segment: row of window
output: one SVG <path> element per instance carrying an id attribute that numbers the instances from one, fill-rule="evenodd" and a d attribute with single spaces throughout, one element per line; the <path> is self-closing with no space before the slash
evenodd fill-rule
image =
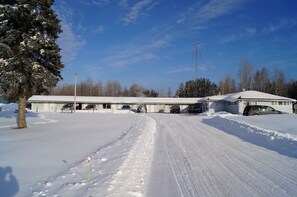
<path id="1" fill-rule="evenodd" d="M 273 101 L 272 100 L 271 105 L 290 105 L 290 102 L 288 101 Z M 237 102 L 228 102 L 228 105 L 237 105 Z M 255 105 L 257 105 L 257 102 L 254 102 Z M 250 104 L 252 103 L 247 102 Z"/>
<path id="2" fill-rule="evenodd" d="M 288 101 L 272 101 L 271 104 L 274 105 L 290 105 L 290 102 Z"/>

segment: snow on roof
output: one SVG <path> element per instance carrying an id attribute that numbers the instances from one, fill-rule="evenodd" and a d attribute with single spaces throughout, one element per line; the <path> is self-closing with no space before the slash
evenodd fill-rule
<path id="1" fill-rule="evenodd" d="M 81 103 L 128 103 L 138 103 L 155 104 L 159 103 L 160 104 L 193 104 L 199 102 L 200 98 L 163 98 L 141 97 L 108 97 L 82 96 L 76 96 L 76 102 Z M 52 96 L 38 95 L 34 95 L 28 99 L 29 102 L 59 102 L 63 103 L 68 102 L 74 102 L 74 96 Z"/>
<path id="2" fill-rule="evenodd" d="M 222 100 L 230 102 L 236 102 L 237 100 L 244 99 L 267 100 L 286 101 L 290 101 L 295 102 L 296 100 L 294 99 L 256 91 L 249 90 L 251 91 L 246 91 L 235 93 L 223 95 L 219 95 L 206 97 L 202 98 L 173 98 L 137 97 L 110 97 L 88 96 L 76 96 L 76 102 L 81 103 L 123 103 L 127 104 L 131 103 L 131 104 L 135 103 L 158 104 L 193 104 L 198 102 L 211 100 L 212 101 L 218 101 Z M 35 95 L 29 98 L 29 102 L 58 102 L 63 103 L 70 102 L 74 102 L 74 96 L 51 96 L 39 95 Z"/>
<path id="3" fill-rule="evenodd" d="M 236 102 L 237 100 L 244 99 L 262 100 L 272 100 L 283 101 L 283 100 L 287 101 L 291 101 L 295 102 L 297 100 L 289 98 L 275 95 L 261 92 L 257 91 L 249 90 L 250 91 L 245 91 L 241 92 L 228 94 L 224 95 L 218 95 L 206 97 L 200 100 L 207 101 L 218 101 L 222 100 L 230 102 Z"/>
<path id="4" fill-rule="evenodd" d="M 228 95 L 223 99 L 230 102 L 234 102 L 240 99 L 249 99 L 266 100 L 281 100 L 292 101 L 296 101 L 296 100 L 289 98 L 275 95 L 261 92 L 257 91 L 249 90 L 250 91 L 245 91 L 232 94 Z"/>
<path id="5" fill-rule="evenodd" d="M 218 95 L 205 97 L 201 100 L 206 101 L 214 101 L 225 100 L 225 98 L 230 95 L 232 94 L 227 94 L 225 95 Z"/>

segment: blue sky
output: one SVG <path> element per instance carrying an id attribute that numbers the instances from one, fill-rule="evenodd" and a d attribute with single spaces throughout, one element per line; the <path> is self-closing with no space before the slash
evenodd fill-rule
<path id="1" fill-rule="evenodd" d="M 62 72 L 64 80 L 60 83 L 73 83 L 74 73 L 78 73 L 78 81 L 84 81 L 89 77 L 96 81 L 118 81 L 124 86 L 129 87 L 133 83 L 138 83 L 147 88 L 152 88 L 156 90 L 171 88 L 174 92 L 179 84 L 195 78 L 195 43 L 198 43 L 198 77 L 207 78 L 216 83 L 228 75 L 230 75 L 236 79 L 240 64 L 243 58 L 247 58 L 256 69 L 267 67 L 272 74 L 275 69 L 283 70 L 288 80 L 297 80 L 297 1 L 291 0 L 156 0 L 56 0 L 54 8 L 61 21 L 63 33 L 61 33 L 58 43 L 62 51 L 62 60 L 65 66 Z"/>

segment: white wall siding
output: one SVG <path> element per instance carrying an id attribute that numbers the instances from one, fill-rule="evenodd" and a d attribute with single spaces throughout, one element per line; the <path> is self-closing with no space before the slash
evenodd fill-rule
<path id="1" fill-rule="evenodd" d="M 293 113 L 293 103 L 288 101 L 286 102 L 271 102 L 271 105 L 269 105 L 277 110 L 287 113 Z"/>
<path id="2" fill-rule="evenodd" d="M 237 101 L 238 102 L 226 102 L 227 107 L 226 105 L 226 107 L 227 111 L 233 114 L 241 114 L 243 113 L 239 111 L 240 105 L 243 105 Z"/>
<path id="3" fill-rule="evenodd" d="M 209 107 L 213 112 L 226 111 L 226 105 L 225 103 L 227 102 L 223 101 L 215 101 L 217 102 L 213 102 L 209 103 Z"/>

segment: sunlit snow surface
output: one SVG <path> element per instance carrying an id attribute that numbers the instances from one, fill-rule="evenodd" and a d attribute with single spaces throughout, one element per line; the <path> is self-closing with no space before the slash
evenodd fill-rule
<path id="1" fill-rule="evenodd" d="M 28 128 L 20 130 L 16 128 L 16 104 L 4 105 L 0 115 L 0 186 L 1 196 L 10 196 L 14 194 L 18 196 L 297 196 L 297 128 L 297 116 L 292 114 L 247 117 L 222 113 L 197 115 L 177 114 L 137 114 L 126 111 L 116 111 L 112 113 L 39 113 L 27 112 L 27 118 Z"/>

